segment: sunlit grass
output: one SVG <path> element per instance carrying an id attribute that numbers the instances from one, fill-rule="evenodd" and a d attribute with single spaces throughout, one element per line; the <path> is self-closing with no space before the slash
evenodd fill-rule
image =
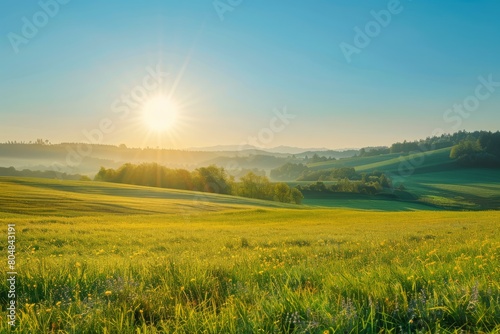
<path id="1" fill-rule="evenodd" d="M 17 231 L 18 309 L 18 333 L 369 333 L 421 333 L 500 332 L 500 238 L 498 232 L 500 212 L 417 212 L 383 213 L 342 210 L 301 210 L 252 206 L 236 206 L 218 210 L 194 208 L 189 214 L 153 214 L 162 203 L 142 201 L 141 209 L 151 213 L 87 213 L 67 207 L 61 216 L 43 216 L 15 214 L 2 215 L 2 224 L 15 223 Z M 2 312 L 5 312 L 7 284 L 3 279 L 0 286 Z M 1 333 L 8 331 L 5 320 L 0 326 Z M 175 208 L 163 199 L 167 212 Z M 125 207 L 133 198 L 123 197 Z M 38 201 L 45 201 L 42 191 Z M 87 194 L 91 203 L 93 194 Z"/>

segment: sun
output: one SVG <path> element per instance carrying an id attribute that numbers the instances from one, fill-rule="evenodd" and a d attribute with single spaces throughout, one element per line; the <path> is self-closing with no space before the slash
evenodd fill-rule
<path id="1" fill-rule="evenodd" d="M 146 126 L 151 130 L 157 132 L 163 132 L 172 129 L 175 124 L 177 116 L 177 107 L 173 101 L 164 96 L 156 96 L 145 103 L 142 110 L 142 118 Z"/>

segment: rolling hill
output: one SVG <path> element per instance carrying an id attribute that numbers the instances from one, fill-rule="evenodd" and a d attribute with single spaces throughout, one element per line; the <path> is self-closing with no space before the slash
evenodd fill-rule
<path id="1" fill-rule="evenodd" d="M 499 169 L 477 168 L 463 168 L 450 159 L 451 147 L 434 150 L 409 154 L 388 154 L 366 157 L 355 157 L 323 162 L 308 164 L 309 168 L 316 171 L 345 167 L 353 167 L 358 173 L 378 171 L 386 173 L 392 180 L 393 184 L 396 188 L 403 184 L 404 191 L 393 190 L 390 194 L 396 197 L 384 196 L 344 195 L 338 195 L 307 196 L 303 203 L 334 207 L 349 207 L 380 210 L 402 210 L 438 208 L 456 210 L 471 210 L 500 209 L 500 173 Z"/>
<path id="2" fill-rule="evenodd" d="M 2 212 L 15 216 L 19 214 L 72 217 L 84 214 L 98 216 L 102 214 L 116 214 L 120 215 L 141 214 L 170 214 L 183 216 L 206 211 L 237 210 L 252 208 L 291 208 L 299 209 L 301 206 L 225 195 L 137 186 L 111 183 L 91 181 L 75 181 L 26 178 L 0 177 Z"/>
<path id="3" fill-rule="evenodd" d="M 436 170 L 442 170 L 454 168 L 455 164 L 449 157 L 451 148 L 443 148 L 443 149 L 407 154 L 396 153 L 365 157 L 354 157 L 330 161 L 307 164 L 313 170 L 317 170 L 346 167 L 354 167 L 356 171 L 363 172 L 379 171 L 395 173 L 401 171 L 405 173 L 407 169 L 411 168 L 413 172 L 424 172 Z"/>

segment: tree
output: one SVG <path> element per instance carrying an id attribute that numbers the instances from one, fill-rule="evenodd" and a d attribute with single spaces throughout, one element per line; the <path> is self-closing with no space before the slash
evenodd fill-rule
<path id="1" fill-rule="evenodd" d="M 232 181 L 222 167 L 218 167 L 214 165 L 209 165 L 211 166 L 199 168 L 196 170 L 198 173 L 200 190 L 207 192 L 225 194 L 230 194 L 232 187 Z"/>
<path id="2" fill-rule="evenodd" d="M 99 171 L 95 177 L 94 180 L 98 181 L 115 182 L 116 182 L 116 171 L 112 169 L 106 169 L 105 167 L 101 167 Z"/>
<path id="3" fill-rule="evenodd" d="M 291 180 L 295 180 L 302 174 L 306 173 L 310 169 L 303 164 L 287 163 L 279 167 L 271 170 L 270 175 L 271 179 L 276 180 L 285 180 L 283 181 Z"/>
<path id="4" fill-rule="evenodd" d="M 291 196 L 295 204 L 301 204 L 304 197 L 302 193 L 299 189 L 295 188 L 292 188 L 291 191 Z"/>
<path id="5" fill-rule="evenodd" d="M 492 132 L 485 132 L 480 135 L 478 140 L 481 147 L 481 148 L 487 152 L 500 158 L 500 132 L 490 133 Z"/>
<path id="6" fill-rule="evenodd" d="M 456 159 L 477 153 L 481 152 L 481 145 L 480 145 L 478 140 L 469 139 L 461 141 L 458 145 L 453 146 L 453 147 L 450 153 L 450 158 L 455 159 Z"/>
<path id="7" fill-rule="evenodd" d="M 344 179 L 342 178 L 352 179 L 356 177 L 358 175 L 353 167 L 341 167 L 343 168 L 334 169 L 332 172 L 332 177 L 338 179 Z"/>
<path id="8" fill-rule="evenodd" d="M 309 186 L 309 190 L 313 191 L 317 191 L 322 192 L 327 190 L 326 186 L 323 182 L 319 181 L 310 185 Z"/>
<path id="9" fill-rule="evenodd" d="M 390 188 L 391 186 L 391 181 L 385 174 L 381 174 L 383 175 L 380 175 L 379 180 L 380 185 L 385 188 Z"/>
<path id="10" fill-rule="evenodd" d="M 267 177 L 263 176 L 259 176 L 252 172 L 248 172 L 245 176 L 241 177 L 241 184 L 239 190 L 237 194 L 244 197 L 263 199 L 272 199 L 272 192 L 271 185 Z"/>
<path id="11" fill-rule="evenodd" d="M 292 201 L 291 190 L 289 186 L 287 184 L 283 183 L 277 183 L 274 188 L 274 196 L 275 200 L 280 201 L 278 202 L 288 203 Z"/>

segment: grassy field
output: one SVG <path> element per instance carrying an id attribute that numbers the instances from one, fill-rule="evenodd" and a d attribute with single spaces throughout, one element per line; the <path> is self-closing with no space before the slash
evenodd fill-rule
<path id="1" fill-rule="evenodd" d="M 439 211 L 383 212 L 312 208 L 223 196 L 91 182 L 64 182 L 47 180 L 0 178 L 0 219 L 4 227 L 8 224 L 16 224 L 18 321 L 14 332 L 23 333 L 432 333 L 500 333 L 500 237 L 498 233 L 500 211 L 462 212 Z M 6 312 L 8 286 L 5 278 L 0 283 L 2 312 Z M 0 333 L 10 332 L 4 315 L 0 324 Z M 6 242 L 0 246 L 6 255 Z"/>
<path id="2" fill-rule="evenodd" d="M 452 161 L 449 157 L 451 149 L 449 148 L 435 150 L 418 152 L 404 155 L 399 153 L 387 154 L 377 156 L 365 157 L 355 157 L 323 162 L 308 164 L 311 169 L 318 170 L 345 167 L 354 167 L 359 172 L 383 171 L 397 172 L 402 169 L 406 172 L 407 165 L 403 162 L 410 162 L 411 166 L 417 171 L 421 170 L 442 169 L 443 164 L 447 169 Z"/>
<path id="3" fill-rule="evenodd" d="M 424 203 L 416 201 L 408 201 L 396 200 L 392 198 L 388 198 L 383 196 L 375 196 L 359 194 L 347 194 L 343 193 L 337 194 L 306 193 L 302 204 L 314 207 L 336 208 L 347 209 L 391 212 L 404 211 L 431 211 L 442 210 L 441 208 L 429 203 Z"/>
<path id="4" fill-rule="evenodd" d="M 461 168 L 449 158 L 450 148 L 415 153 L 407 155 L 391 154 L 369 157 L 356 157 L 317 163 L 308 165 L 311 169 L 316 170 L 345 167 L 354 167 L 357 172 L 367 172 L 380 171 L 386 173 L 391 179 L 396 187 L 403 183 L 405 192 L 395 192 L 397 198 L 381 197 L 325 195 L 305 198 L 304 204 L 329 207 L 352 208 L 369 210 L 392 211 L 421 210 L 434 210 L 438 209 L 453 210 L 500 210 L 500 174 L 498 169 L 476 168 Z M 289 181 L 290 185 L 306 185 L 312 182 Z M 328 185 L 336 181 L 328 181 L 324 184 Z"/>
<path id="5" fill-rule="evenodd" d="M 449 148 L 443 148 L 443 149 L 419 152 L 396 157 L 392 157 L 392 155 L 385 155 L 386 159 L 382 161 L 356 165 L 355 170 L 362 172 L 367 172 L 377 170 L 398 172 L 403 169 L 406 173 L 406 168 L 404 162 L 409 162 L 412 168 L 414 168 L 413 172 L 419 172 L 423 170 L 432 170 L 432 171 L 444 169 L 448 169 L 449 166 L 453 161 L 449 158 L 451 149 Z"/>
<path id="6" fill-rule="evenodd" d="M 416 173 L 409 176 L 404 179 L 404 184 L 408 192 L 418 197 L 420 202 L 425 202 L 448 209 L 463 209 L 467 210 L 488 209 L 500 209 L 500 174 L 498 170 L 492 169 L 458 169 L 439 172 L 425 173 L 420 174 Z"/>
<path id="7" fill-rule="evenodd" d="M 394 191 L 396 197 L 386 196 L 372 196 L 356 194 L 305 193 L 304 205 L 367 210 L 390 211 L 433 210 L 500 210 L 500 175 L 497 169 L 456 169 L 446 171 L 425 173 L 416 173 L 400 179 L 399 183 L 404 185 L 406 191 Z M 311 184 L 311 182 L 297 181 L 287 182 L 291 186 Z M 325 181 L 325 185 L 331 185 L 336 181 Z"/>
<path id="8" fill-rule="evenodd" d="M 342 158 L 337 160 L 331 161 L 327 161 L 307 164 L 308 167 L 314 170 L 318 170 L 335 168 L 348 167 L 356 167 L 362 165 L 374 164 L 375 163 L 384 162 L 390 159 L 397 158 L 401 155 L 398 153 L 394 153 L 392 154 L 388 154 L 375 156 L 365 157 L 358 157 Z"/>

